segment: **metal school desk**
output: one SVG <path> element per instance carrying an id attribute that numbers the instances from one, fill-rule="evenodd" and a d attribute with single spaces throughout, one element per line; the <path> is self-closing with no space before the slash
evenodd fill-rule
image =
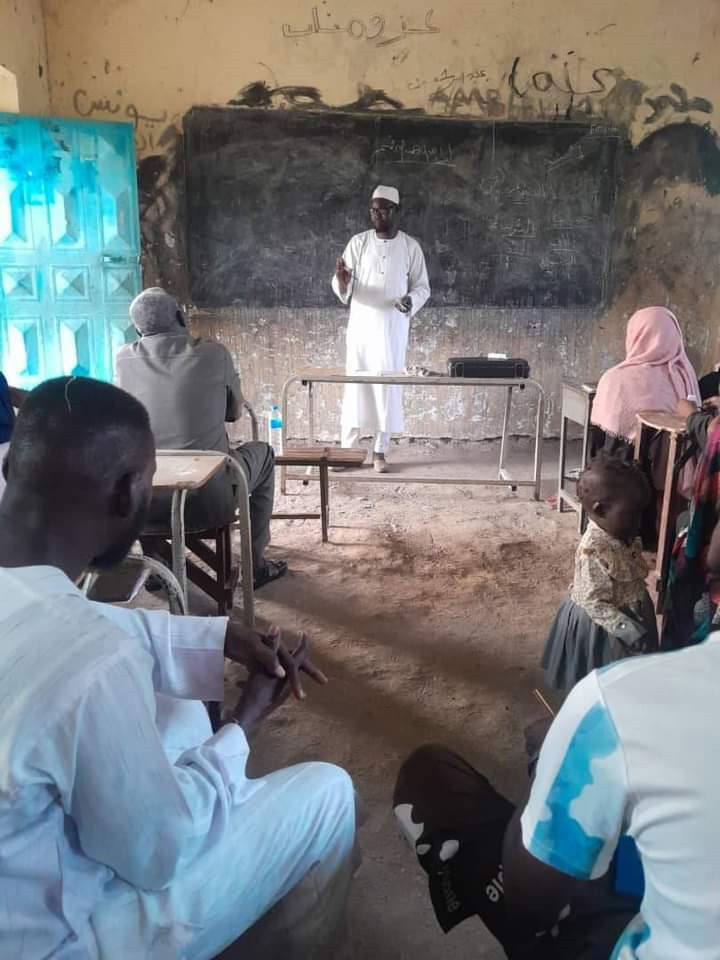
<path id="1" fill-rule="evenodd" d="M 281 394 L 282 416 L 282 443 L 285 450 L 288 415 L 288 394 L 292 384 L 301 383 L 307 387 L 308 436 L 310 443 L 314 442 L 315 428 L 313 385 L 318 383 L 347 384 L 380 384 L 425 387 L 446 387 L 472 389 L 491 388 L 506 390 L 506 396 L 497 479 L 487 479 L 460 477 L 407 476 L 401 473 L 378 474 L 368 471 L 348 476 L 333 476 L 333 481 L 360 482 L 422 483 L 510 486 L 514 489 L 521 486 L 533 487 L 534 499 L 539 500 L 541 479 L 544 406 L 544 390 L 537 381 L 530 379 L 463 378 L 444 376 L 414 376 L 401 373 L 376 374 L 347 374 L 340 370 L 312 368 L 298 371 L 285 382 Z M 536 398 L 536 413 L 534 447 L 534 463 L 532 479 L 514 479 L 505 468 L 505 460 L 513 390 L 525 390 L 534 393 Z M 281 467 L 281 491 L 286 494 L 287 468 Z"/>

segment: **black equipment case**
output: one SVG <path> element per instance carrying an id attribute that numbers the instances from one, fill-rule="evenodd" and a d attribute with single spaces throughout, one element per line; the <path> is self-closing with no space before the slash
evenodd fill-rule
<path id="1" fill-rule="evenodd" d="M 488 379 L 492 378 L 503 379 L 527 379 L 530 375 L 530 369 L 528 361 L 524 359 L 497 357 L 480 356 L 476 357 L 456 357 L 448 359 L 448 373 L 450 377 Z"/>

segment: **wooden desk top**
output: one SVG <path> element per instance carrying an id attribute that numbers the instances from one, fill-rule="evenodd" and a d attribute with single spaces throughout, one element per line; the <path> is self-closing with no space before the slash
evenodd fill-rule
<path id="1" fill-rule="evenodd" d="M 568 379 L 562 379 L 562 387 L 572 389 L 594 397 L 597 390 L 597 382 L 581 382 Z"/>
<path id="2" fill-rule="evenodd" d="M 659 411 L 641 411 L 636 415 L 639 423 L 654 429 L 661 430 L 669 433 L 684 434 L 686 431 L 686 419 L 675 414 L 666 413 Z"/>
<path id="3" fill-rule="evenodd" d="M 280 465 L 312 466 L 324 461 L 333 466 L 361 467 L 367 457 L 367 451 L 362 449 L 334 447 L 317 445 L 318 446 L 289 447 L 284 450 L 283 454 L 276 455 L 276 463 Z"/>
<path id="4" fill-rule="evenodd" d="M 193 490 L 202 487 L 221 469 L 225 462 L 225 456 L 221 454 L 195 453 L 191 451 L 178 451 L 156 450 L 157 469 L 153 479 L 153 489 Z"/>

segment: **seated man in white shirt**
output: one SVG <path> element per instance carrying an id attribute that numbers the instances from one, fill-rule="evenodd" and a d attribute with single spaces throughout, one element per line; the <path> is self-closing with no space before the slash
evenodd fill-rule
<path id="1" fill-rule="evenodd" d="M 324 680 L 308 659 L 305 639 L 289 654 L 275 635 L 264 637 L 221 618 L 174 617 L 162 611 L 126 610 L 89 602 L 73 585 L 85 568 L 109 566 L 123 557 L 138 533 L 150 498 L 155 456 L 147 413 L 139 402 L 114 386 L 87 379 L 64 378 L 44 383 L 29 395 L 17 420 L 6 466 L 7 486 L 0 508 L 0 696 L 2 707 L 0 742 L 0 897 L 4 917 L 0 930 L 0 957 L 120 960 L 209 960 L 229 948 L 223 957 L 303 958 L 333 956 L 331 944 L 349 891 L 355 830 L 353 785 L 345 771 L 324 763 L 301 764 L 252 781 L 246 776 L 247 732 L 293 689 L 302 697 L 299 672 Z M 222 699 L 224 654 L 249 666 L 249 680 L 229 721 L 213 736 L 201 701 Z"/>
<path id="2" fill-rule="evenodd" d="M 422 747 L 402 767 L 394 796 L 394 809 L 427 873 L 435 912 L 445 931 L 471 915 L 479 915 L 501 942 L 509 957 L 538 960 L 716 960 L 720 955 L 720 770 L 714 759 L 720 749 L 720 728 L 716 722 L 720 663 L 720 632 L 702 644 L 679 651 L 623 660 L 591 673 L 573 688 L 544 740 L 528 795 L 516 809 L 462 758 L 441 747 Z"/>

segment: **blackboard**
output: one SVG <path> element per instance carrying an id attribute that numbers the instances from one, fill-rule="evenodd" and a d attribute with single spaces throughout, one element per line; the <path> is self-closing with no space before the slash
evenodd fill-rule
<path id="1" fill-rule="evenodd" d="M 369 196 L 378 182 L 398 186 L 402 200 L 402 228 L 421 242 L 428 264 L 434 305 L 492 305 L 523 307 L 596 305 L 604 301 L 621 142 L 617 131 L 569 122 L 493 122 L 411 115 L 203 107 L 192 109 L 185 117 L 188 239 L 192 298 L 198 306 L 214 307 L 227 305 L 319 307 L 337 303 L 328 284 L 336 261 L 351 235 L 368 228 Z"/>

